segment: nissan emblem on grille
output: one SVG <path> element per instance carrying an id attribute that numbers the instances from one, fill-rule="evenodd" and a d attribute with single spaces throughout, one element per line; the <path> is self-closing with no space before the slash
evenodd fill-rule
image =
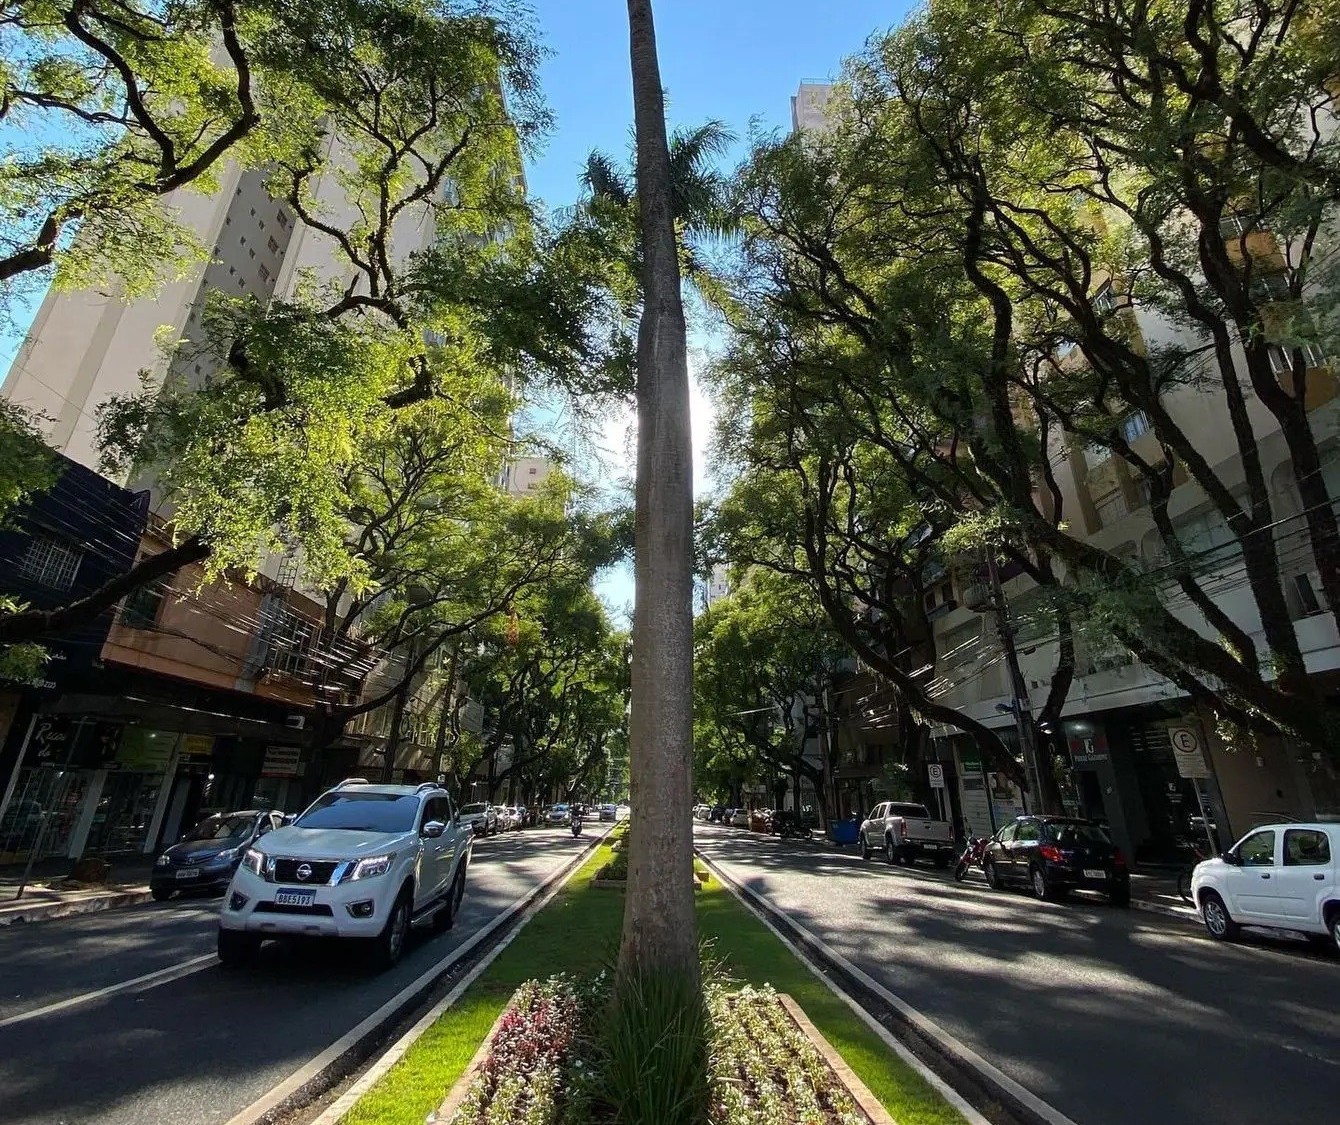
<path id="1" fill-rule="evenodd" d="M 308 880 L 312 874 L 312 867 L 308 864 L 304 863 L 299 866 L 296 871 L 296 875 L 299 880 L 304 881 Z"/>

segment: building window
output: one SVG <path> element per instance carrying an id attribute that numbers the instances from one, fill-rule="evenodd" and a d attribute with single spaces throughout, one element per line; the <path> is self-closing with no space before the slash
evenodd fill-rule
<path id="1" fill-rule="evenodd" d="M 150 629 L 155 626 L 169 587 L 169 578 L 164 576 L 133 591 L 124 602 L 121 615 L 121 623 L 129 628 Z"/>
<path id="2" fill-rule="evenodd" d="M 1261 303 L 1270 303 L 1290 300 L 1292 296 L 1289 282 L 1283 274 L 1278 273 L 1259 274 L 1252 279 L 1249 288 L 1254 299 Z"/>
<path id="3" fill-rule="evenodd" d="M 262 281 L 268 282 L 270 279 L 270 272 L 263 264 L 257 268 Z"/>
<path id="4" fill-rule="evenodd" d="M 1150 421 L 1143 410 L 1136 410 L 1126 416 L 1121 423 L 1121 432 L 1127 443 L 1133 442 L 1151 430 Z"/>
<path id="5" fill-rule="evenodd" d="M 1222 216 L 1219 224 L 1221 235 L 1226 239 L 1240 239 L 1250 231 L 1258 228 L 1254 216 L 1234 213 Z"/>
<path id="6" fill-rule="evenodd" d="M 537 468 L 532 466 L 528 470 L 528 475 L 533 476 L 537 475 Z"/>
<path id="7" fill-rule="evenodd" d="M 1271 344 L 1268 349 L 1269 360 L 1272 372 L 1278 376 L 1291 374 L 1293 370 L 1293 349 Z M 1305 371 L 1324 366 L 1326 361 L 1325 355 L 1321 347 L 1314 343 L 1305 343 L 1299 349 L 1302 353 Z"/>
<path id="8" fill-rule="evenodd" d="M 73 585 L 83 554 L 44 533 L 34 536 L 23 559 L 19 565 L 19 572 L 21 576 L 37 584 L 60 590 L 69 590 Z"/>
<path id="9" fill-rule="evenodd" d="M 1100 499 L 1095 499 L 1094 503 L 1095 511 L 1101 526 L 1105 528 L 1125 517 L 1128 513 L 1128 508 L 1123 494 L 1118 490 Z"/>
<path id="10" fill-rule="evenodd" d="M 1102 315 L 1111 314 L 1116 308 L 1116 295 L 1112 285 L 1109 281 L 1103 285 L 1094 296 L 1092 303 L 1095 310 Z"/>
<path id="11" fill-rule="evenodd" d="M 277 216 L 277 220 L 281 228 L 287 228 L 288 224 L 288 218 L 285 212 L 280 211 Z"/>
<path id="12" fill-rule="evenodd" d="M 268 241 L 268 247 L 271 252 L 277 254 L 280 249 L 279 243 L 272 236 Z"/>

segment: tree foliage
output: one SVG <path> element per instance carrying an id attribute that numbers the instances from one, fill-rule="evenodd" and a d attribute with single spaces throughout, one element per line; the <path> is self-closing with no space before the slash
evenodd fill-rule
<path id="1" fill-rule="evenodd" d="M 723 444 L 742 471 L 731 500 L 739 528 L 768 524 L 760 561 L 809 575 L 840 631 L 920 715 L 987 737 L 911 681 L 892 653 L 931 638 L 918 600 L 937 568 L 966 565 L 971 582 L 986 551 L 1043 589 L 1054 675 L 1042 719 L 1060 713 L 1074 673 L 1076 636 L 1104 634 L 1232 721 L 1332 747 L 1334 720 L 1304 667 L 1285 583 L 1315 565 L 1330 605 L 1338 604 L 1335 502 L 1326 485 L 1325 410 L 1310 409 L 1335 350 L 1334 272 L 1325 231 L 1336 201 L 1334 11 L 1229 2 L 1101 8 L 1043 0 L 1018 0 L 970 10 L 957 0 L 938 0 L 850 63 L 829 132 L 758 144 L 737 185 L 746 239 L 727 307 L 733 342 L 720 370 L 734 424 Z M 1116 475 L 1124 502 L 1149 528 L 1143 557 L 1091 532 L 1102 516 L 1067 503 L 1055 468 L 1065 456 Z M 1288 451 L 1287 481 L 1270 480 L 1261 438 L 1273 425 Z M 1224 608 L 1224 594 L 1244 587 L 1262 631 Z M 1185 512 L 1196 507 L 1220 528 L 1209 548 L 1188 529 Z M 1208 449 L 1202 419 L 1209 408 L 1225 419 Z"/>

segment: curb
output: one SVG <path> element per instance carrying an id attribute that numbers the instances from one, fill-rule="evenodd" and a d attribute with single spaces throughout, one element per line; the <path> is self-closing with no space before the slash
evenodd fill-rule
<path id="1" fill-rule="evenodd" d="M 250 1105 L 230 1118 L 225 1125 L 268 1125 L 309 1104 L 375 1054 L 383 1036 L 418 1005 L 428 993 L 479 946 L 519 914 L 522 920 L 474 966 L 459 983 L 403 1036 L 381 1053 L 356 1083 L 312 1122 L 337 1122 L 369 1087 L 385 1074 L 413 1043 L 510 942 L 534 912 L 560 889 L 604 839 L 604 832 L 591 838 L 573 858 L 416 978 L 346 1033 Z"/>
<path id="2" fill-rule="evenodd" d="M 123 907 L 138 905 L 151 901 L 151 892 L 146 888 L 141 890 L 99 894 L 82 899 L 58 902 L 36 903 L 28 907 L 20 907 L 13 909 L 0 909 L 0 928 L 19 923 L 28 923 L 98 912 Z"/>
<path id="3" fill-rule="evenodd" d="M 1011 1119 L 1033 1125 L 1073 1125 L 1077 1124 L 957 1039 L 940 1029 L 937 1024 L 748 888 L 742 885 L 700 852 L 699 856 L 721 883 L 857 1015 L 972 1125 L 990 1125 L 990 1120 L 922 1056 L 929 1053 L 942 1068 L 974 1086 L 984 1106 L 991 1101 L 1005 1110 Z M 849 990 L 852 983 L 888 1007 L 890 1015 L 910 1033 L 905 1037 L 922 1049 L 918 1052 L 894 1034 Z"/>

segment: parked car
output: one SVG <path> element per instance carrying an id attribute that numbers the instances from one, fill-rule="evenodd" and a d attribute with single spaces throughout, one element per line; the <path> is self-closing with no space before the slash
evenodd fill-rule
<path id="1" fill-rule="evenodd" d="M 157 858 L 150 876 L 150 891 L 155 901 L 165 901 L 178 891 L 193 890 L 223 890 L 229 884 L 247 849 L 262 837 L 285 824 L 284 814 L 265 810 L 244 810 L 211 815 L 200 821 L 175 844 L 164 850 Z"/>
<path id="2" fill-rule="evenodd" d="M 513 806 L 508 809 L 511 828 L 518 829 L 529 826 L 530 822 L 530 815 L 528 810 L 522 806 Z"/>
<path id="3" fill-rule="evenodd" d="M 712 813 L 712 806 L 705 804 L 699 804 L 694 807 L 693 814 L 696 819 L 707 821 Z"/>
<path id="4" fill-rule="evenodd" d="M 245 850 L 219 915 L 218 958 L 227 966 L 247 961 L 267 938 L 323 936 L 356 941 L 376 968 L 387 968 L 399 960 L 412 925 L 429 924 L 442 931 L 452 926 L 463 895 L 474 834 L 458 819 L 448 794 L 432 782 L 415 785 L 376 785 L 352 778 L 321 795 L 292 825 L 276 829 Z"/>
<path id="5" fill-rule="evenodd" d="M 862 857 L 868 859 L 873 851 L 882 850 L 889 864 L 900 863 L 910 865 L 920 856 L 930 857 L 937 868 L 946 868 L 955 857 L 953 824 L 932 817 L 925 805 L 909 802 L 887 801 L 878 804 L 861 824 L 858 835 Z"/>
<path id="6" fill-rule="evenodd" d="M 470 828 L 475 836 L 491 836 L 500 831 L 497 808 L 486 803 L 478 802 L 462 806 L 458 813 L 462 824 Z"/>
<path id="7" fill-rule="evenodd" d="M 569 823 L 571 818 L 571 807 L 565 803 L 551 805 L 545 814 L 545 824 L 550 825 L 563 825 Z"/>
<path id="8" fill-rule="evenodd" d="M 1331 823 L 1286 823 L 1265 825 L 1255 829 L 1218 857 L 1200 862 L 1192 872 L 1191 893 L 1212 939 L 1235 940 L 1242 926 L 1262 926 L 1302 933 L 1315 943 L 1340 948 L 1340 825 Z"/>
<path id="9" fill-rule="evenodd" d="M 746 809 L 729 810 L 726 823 L 732 826 L 748 828 L 749 824 L 749 815 Z"/>
<path id="10" fill-rule="evenodd" d="M 624 821 L 629 819 L 631 815 L 631 808 L 627 803 L 622 803 L 616 806 L 616 822 Z"/>
<path id="11" fill-rule="evenodd" d="M 1075 888 L 1102 891 L 1115 906 L 1130 905 L 1130 877 L 1126 859 L 1103 826 L 1087 820 L 1055 816 L 1022 816 L 1001 828 L 987 846 L 981 863 L 989 886 L 998 889 L 1008 884 L 1027 885 L 1038 899 L 1056 900 Z"/>

